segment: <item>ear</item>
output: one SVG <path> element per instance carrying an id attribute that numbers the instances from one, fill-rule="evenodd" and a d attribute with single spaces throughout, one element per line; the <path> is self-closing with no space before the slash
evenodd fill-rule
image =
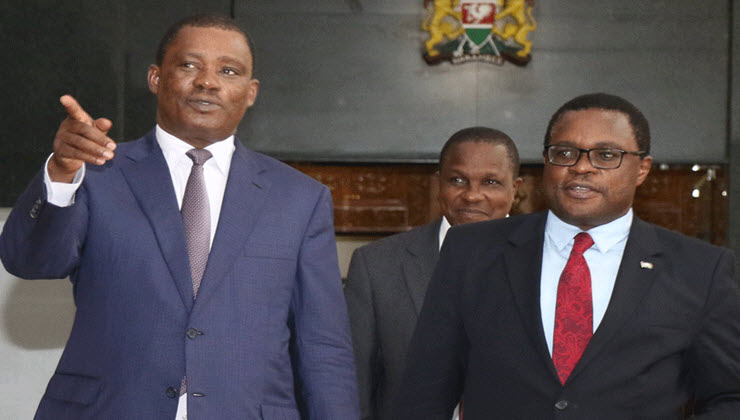
<path id="1" fill-rule="evenodd" d="M 520 177 L 517 177 L 513 182 L 512 187 L 513 185 L 513 191 L 514 195 L 515 195 L 523 181 L 524 180 Z"/>
<path id="2" fill-rule="evenodd" d="M 517 178 L 513 180 L 512 187 L 512 200 L 507 217 L 516 209 L 516 213 L 520 212 L 519 209 L 519 205 L 524 196 L 526 198 L 526 194 L 523 196 L 519 193 L 519 188 L 523 182 L 523 180 L 521 177 L 517 177 Z"/>
<path id="3" fill-rule="evenodd" d="M 160 70 L 159 66 L 153 64 L 149 66 L 148 71 L 147 79 L 149 88 L 152 93 L 156 95 L 158 94 L 158 90 L 160 78 Z"/>
<path id="4" fill-rule="evenodd" d="M 637 181 L 636 185 L 638 186 L 642 184 L 648 175 L 650 171 L 652 163 L 652 156 L 647 156 L 641 160 L 639 164 L 638 174 Z"/>
<path id="5" fill-rule="evenodd" d="M 248 103 L 247 107 L 251 107 L 255 102 L 258 94 L 260 81 L 256 79 L 250 79 L 248 83 L 249 83 L 248 92 Z"/>

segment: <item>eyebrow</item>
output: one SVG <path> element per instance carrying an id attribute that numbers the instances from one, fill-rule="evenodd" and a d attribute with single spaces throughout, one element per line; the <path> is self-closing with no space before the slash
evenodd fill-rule
<path id="1" fill-rule="evenodd" d="M 482 177 L 487 178 L 500 178 L 505 171 L 504 169 L 499 168 L 499 170 L 489 170 L 482 174 Z M 465 176 L 463 177 L 469 178 L 470 176 L 467 172 L 463 172 L 459 169 L 454 168 L 450 168 L 451 175 L 456 175 L 454 174 Z"/>
<path id="2" fill-rule="evenodd" d="M 613 142 L 605 141 L 600 141 L 588 148 L 590 149 L 599 148 L 603 148 L 616 149 L 623 150 L 623 146 L 617 144 Z M 580 148 L 575 142 L 567 140 L 564 140 L 556 142 L 551 142 L 550 145 L 563 146 L 567 146 Z"/>
<path id="3" fill-rule="evenodd" d="M 238 65 L 242 65 L 246 66 L 247 64 L 237 58 L 230 56 L 220 56 L 216 58 L 219 61 L 238 64 Z M 202 60 L 205 58 L 203 54 L 196 52 L 184 52 L 182 55 L 183 58 L 187 58 L 189 57 L 196 58 Z"/>

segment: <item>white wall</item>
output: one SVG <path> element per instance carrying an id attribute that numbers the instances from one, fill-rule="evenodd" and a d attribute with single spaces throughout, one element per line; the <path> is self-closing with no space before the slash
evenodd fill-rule
<path id="1" fill-rule="evenodd" d="M 16 278 L 0 267 L 0 356 L 0 419 L 32 419 L 39 401 L 55 368 L 67 339 L 73 322 L 75 309 L 72 297 L 72 287 L 68 280 L 45 280 L 27 281 Z M 374 238 L 370 237 L 339 236 L 337 242 L 341 273 L 345 277 L 352 251 Z M 10 209 L 0 207 L 0 229 L 4 223 Z"/>
<path id="2" fill-rule="evenodd" d="M 74 305 L 72 299 L 71 284 L 66 280 L 51 280 L 25 281 L 12 276 L 0 267 L 0 356 L 0 396 L 0 416 L 4 419 L 32 419 L 39 401 L 54 370 L 70 331 L 74 315 Z M 9 209 L 2 208 L 0 212 L 0 227 L 5 222 Z"/>

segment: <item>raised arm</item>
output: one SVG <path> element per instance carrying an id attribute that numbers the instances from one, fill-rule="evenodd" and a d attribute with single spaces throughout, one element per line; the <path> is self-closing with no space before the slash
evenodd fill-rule
<path id="1" fill-rule="evenodd" d="M 16 203 L 0 235 L 0 258 L 7 271 L 19 277 L 31 279 L 44 278 L 64 278 L 72 272 L 77 265 L 87 227 L 87 201 L 83 185 L 77 192 L 73 204 L 67 207 L 59 207 L 48 202 L 49 194 L 42 169 L 34 178 Z M 47 167 L 52 189 L 54 182 L 70 183 L 85 162 L 100 165 L 113 157 L 112 151 L 117 146 L 106 134 L 113 124 L 105 118 L 93 120 L 72 96 L 65 95 L 60 100 L 68 115 L 61 123 L 54 139 L 53 152 Z"/>

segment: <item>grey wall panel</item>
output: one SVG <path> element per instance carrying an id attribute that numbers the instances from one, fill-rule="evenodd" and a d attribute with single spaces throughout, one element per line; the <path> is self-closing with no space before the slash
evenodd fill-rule
<path id="1" fill-rule="evenodd" d="M 677 65 L 673 54 L 654 52 L 629 53 L 619 52 L 595 52 L 574 54 L 567 52 L 550 53 L 542 52 L 537 57 L 537 61 L 530 63 L 531 68 L 507 70 L 498 73 L 480 72 L 479 83 L 491 93 L 478 98 L 478 124 L 497 126 L 513 135 L 525 161 L 539 160 L 544 132 L 550 116 L 567 99 L 588 91 L 603 91 L 616 93 L 632 101 L 643 111 L 650 122 L 653 136 L 653 157 L 662 162 L 723 162 L 726 157 L 726 70 L 726 61 L 708 54 L 695 56 L 696 61 L 690 68 Z M 645 67 L 649 65 L 673 69 L 660 74 L 645 72 L 635 73 L 627 70 L 637 67 Z M 710 74 L 718 72 L 717 78 L 696 79 L 695 73 Z"/>
<path id="2" fill-rule="evenodd" d="M 317 15 L 307 19 L 303 16 L 291 14 L 276 14 L 264 16 L 244 16 L 257 46 L 257 74 L 261 81 L 259 98 L 240 127 L 240 132 L 247 140 L 249 146 L 284 158 L 315 159 L 338 157 L 351 160 L 435 158 L 440 146 L 459 124 L 471 125 L 475 123 L 476 67 L 472 66 L 455 68 L 425 66 L 419 55 L 421 40 L 417 16 L 372 14 L 352 15 Z"/>
<path id="3" fill-rule="evenodd" d="M 235 4 L 235 11 L 237 16 L 253 15 L 292 14 L 299 14 L 307 16 L 315 15 L 330 14 L 371 13 L 384 14 L 418 14 L 419 9 L 423 3 L 423 0 L 416 1 L 402 0 L 322 0 L 306 1 L 284 0 L 261 1 L 257 0 L 237 0 Z"/>
<path id="4" fill-rule="evenodd" d="M 259 75 L 262 82 L 260 98 L 239 129 L 251 147 L 286 159 L 313 160 L 433 160 L 442 142 L 455 130 L 470 125 L 490 125 L 508 131 L 520 145 L 523 161 L 539 162 L 543 132 L 550 115 L 564 101 L 584 92 L 605 91 L 625 96 L 643 109 L 652 125 L 655 142 L 654 155 L 661 162 L 720 162 L 726 160 L 728 27 L 727 1 L 713 0 L 700 4 L 689 0 L 657 1 L 537 1 L 535 16 L 539 28 L 528 36 L 534 41 L 533 61 L 522 69 L 508 63 L 503 66 L 474 63 L 428 67 L 419 57 L 426 34 L 420 29 L 423 12 L 422 1 L 366 2 L 327 0 L 309 4 L 294 2 L 237 2 L 236 17 L 247 24 L 257 43 Z"/>

